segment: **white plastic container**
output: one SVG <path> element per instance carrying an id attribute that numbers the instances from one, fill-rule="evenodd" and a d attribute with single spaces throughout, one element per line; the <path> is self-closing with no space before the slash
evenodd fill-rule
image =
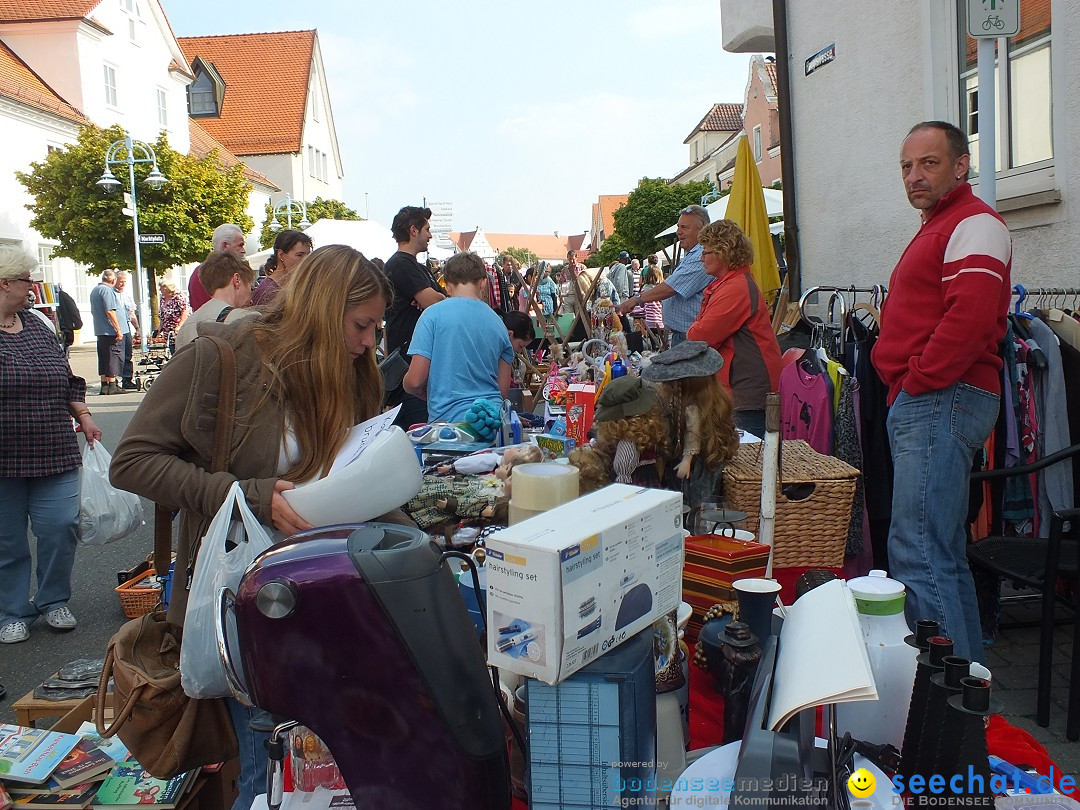
<path id="1" fill-rule="evenodd" d="M 904 638 L 910 631 L 904 618 L 905 588 L 903 584 L 888 577 L 885 571 L 871 570 L 868 576 L 849 580 L 848 585 L 854 596 L 879 697 L 875 700 L 842 703 L 836 706 L 839 732 L 849 731 L 855 738 L 877 744 L 888 743 L 901 750 L 917 663 L 917 650 L 905 643 Z"/>

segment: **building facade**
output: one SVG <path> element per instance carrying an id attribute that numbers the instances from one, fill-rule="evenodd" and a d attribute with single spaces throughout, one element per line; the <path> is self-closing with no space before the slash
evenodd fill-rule
<path id="1" fill-rule="evenodd" d="M 905 5 L 902 13 L 893 5 L 841 0 L 827 4 L 786 3 L 793 140 L 794 189 L 799 225 L 803 285 L 887 283 L 891 270 L 919 225 L 918 214 L 908 204 L 899 173 L 899 148 L 911 125 L 924 120 L 947 120 L 960 126 L 973 139 L 973 185 L 978 186 L 978 92 L 974 42 L 966 33 L 966 0 L 920 0 Z M 1013 281 L 1031 287 L 1075 287 L 1077 273 L 1071 262 L 1080 250 L 1080 94 L 1080 53 L 1063 45 L 1080 27 L 1080 4 L 1065 0 L 1020 0 L 1021 31 L 1002 48 L 997 71 L 997 205 L 1013 233 Z M 748 20 L 763 11 L 744 0 L 722 0 L 725 42 L 761 42 L 760 25 L 752 37 Z M 747 23 L 746 31 L 727 30 L 741 20 Z"/>

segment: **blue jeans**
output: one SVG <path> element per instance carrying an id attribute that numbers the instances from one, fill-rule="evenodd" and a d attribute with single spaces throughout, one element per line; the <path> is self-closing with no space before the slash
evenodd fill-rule
<path id="1" fill-rule="evenodd" d="M 225 698 L 232 720 L 238 743 L 240 766 L 240 773 L 237 781 L 238 795 L 232 806 L 232 810 L 249 810 L 255 797 L 266 792 L 267 766 L 267 753 L 266 743 L 269 738 L 268 734 L 256 732 L 249 727 L 251 716 L 256 710 L 245 706 L 232 697 Z"/>
<path id="2" fill-rule="evenodd" d="M 890 575 L 907 587 L 906 616 L 910 625 L 920 618 L 937 620 L 954 643 L 954 654 L 980 662 L 984 661 L 981 627 L 975 589 L 965 553 L 969 479 L 975 453 L 984 445 L 998 419 L 999 397 L 962 382 L 948 388 L 917 396 L 902 391 L 890 408 L 887 424 L 894 469 L 892 516 L 888 540 Z"/>
<path id="3" fill-rule="evenodd" d="M 79 523 L 79 467 L 69 471 L 49 476 L 22 478 L 0 478 L 0 569 L 0 626 L 19 620 L 31 623 L 39 614 L 67 604 L 71 594 L 71 576 L 76 552 Z M 32 604 L 29 593 L 32 565 L 27 527 L 29 521 L 37 541 L 37 590 Z"/>
<path id="4" fill-rule="evenodd" d="M 734 412 L 734 420 L 736 427 L 757 437 L 764 440 L 765 434 L 765 410 L 739 410 Z"/>
<path id="5" fill-rule="evenodd" d="M 670 332 L 669 347 L 672 348 L 686 340 L 686 333 L 677 331 L 671 328 Z"/>

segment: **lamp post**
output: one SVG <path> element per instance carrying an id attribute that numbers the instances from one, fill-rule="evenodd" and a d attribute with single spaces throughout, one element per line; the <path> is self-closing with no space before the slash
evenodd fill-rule
<path id="1" fill-rule="evenodd" d="M 287 226 L 290 231 L 293 227 L 292 221 L 294 212 L 300 216 L 298 227 L 302 230 L 308 228 L 312 224 L 307 218 L 306 205 L 301 201 L 294 201 L 287 192 L 285 199 L 274 208 L 272 214 L 272 220 L 268 227 L 271 232 L 276 233 L 283 229 L 277 219 L 279 215 L 285 215 L 287 219 Z"/>
<path id="2" fill-rule="evenodd" d="M 137 163 L 152 163 L 152 169 L 145 181 L 153 189 L 160 189 L 168 180 L 159 172 L 156 156 L 152 147 L 145 143 L 132 139 L 126 130 L 123 138 L 111 144 L 105 155 L 105 170 L 101 178 L 95 183 L 107 192 L 122 185 L 110 169 L 115 166 L 127 165 L 131 198 L 131 214 L 133 223 L 136 277 L 138 278 L 140 297 L 140 332 L 142 351 L 146 351 L 150 320 L 148 281 L 142 269 L 136 186 L 134 168 Z"/>

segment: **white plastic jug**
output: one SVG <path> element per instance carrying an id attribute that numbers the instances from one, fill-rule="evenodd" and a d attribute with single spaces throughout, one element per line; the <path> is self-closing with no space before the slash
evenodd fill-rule
<path id="1" fill-rule="evenodd" d="M 855 738 L 876 744 L 887 743 L 901 749 L 915 675 L 917 650 L 905 643 L 904 638 L 910 631 L 904 618 L 905 588 L 903 584 L 888 577 L 884 570 L 871 570 L 868 576 L 851 579 L 848 584 L 854 596 L 878 693 L 878 700 L 850 702 L 836 705 L 839 733 L 849 731 Z"/>

